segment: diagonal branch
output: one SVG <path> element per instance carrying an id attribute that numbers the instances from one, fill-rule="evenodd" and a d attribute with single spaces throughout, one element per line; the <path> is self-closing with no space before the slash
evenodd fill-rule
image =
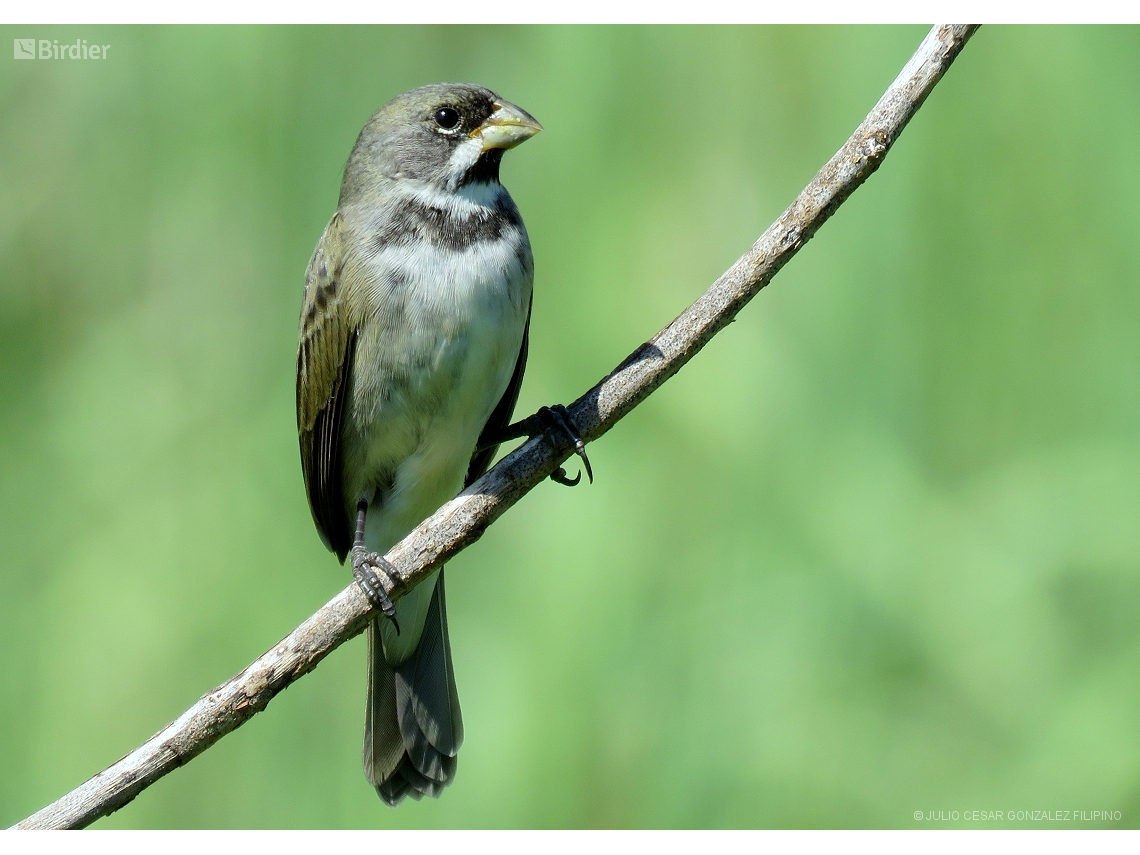
<path id="1" fill-rule="evenodd" d="M 782 215 L 740 259 L 672 323 L 568 408 L 584 440 L 598 439 L 689 360 L 763 288 L 860 184 L 879 167 L 893 143 L 976 29 L 975 25 L 943 25 L 934 27 L 869 115 Z M 310 670 L 340 644 L 362 631 L 373 615 L 371 604 L 355 584 L 346 588 L 289 635 L 234 678 L 203 696 L 193 707 L 138 748 L 67 795 L 18 824 L 17 829 L 83 827 L 125 805 L 153 782 L 185 763 L 266 707 L 275 695 Z M 476 540 L 493 521 L 552 472 L 569 456 L 569 448 L 554 449 L 540 436 L 526 442 L 395 546 L 386 556 L 407 583 L 413 584 Z"/>

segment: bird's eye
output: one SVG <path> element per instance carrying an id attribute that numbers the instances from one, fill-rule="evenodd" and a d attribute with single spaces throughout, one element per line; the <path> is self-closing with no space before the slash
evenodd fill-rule
<path id="1" fill-rule="evenodd" d="M 452 129 L 459 123 L 459 116 L 456 110 L 448 107 L 444 107 L 436 111 L 434 115 L 434 119 L 439 126 L 444 129 Z"/>

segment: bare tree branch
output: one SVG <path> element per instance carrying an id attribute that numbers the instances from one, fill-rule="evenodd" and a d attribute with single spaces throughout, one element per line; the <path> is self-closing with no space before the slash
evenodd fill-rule
<path id="1" fill-rule="evenodd" d="M 788 262 L 849 195 L 878 168 L 896 139 L 976 29 L 972 24 L 935 26 L 865 120 L 780 217 L 740 259 L 672 323 L 568 408 L 584 440 L 598 439 L 690 359 Z M 137 749 L 62 798 L 15 826 L 22 829 L 83 827 L 121 807 L 162 776 L 184 764 L 266 707 L 275 695 L 317 665 L 327 654 L 362 630 L 373 616 L 371 604 L 355 584 L 347 587 L 288 636 L 228 682 L 204 695 L 195 705 Z M 540 436 L 525 443 L 395 546 L 386 556 L 409 586 L 479 538 L 494 520 L 553 471 L 569 456 L 569 447 L 554 449 Z"/>

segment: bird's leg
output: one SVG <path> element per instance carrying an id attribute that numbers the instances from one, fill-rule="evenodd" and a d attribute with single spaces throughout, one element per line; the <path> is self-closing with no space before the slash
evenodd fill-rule
<path id="1" fill-rule="evenodd" d="M 368 504 L 363 498 L 358 504 L 358 510 L 354 541 L 351 553 L 351 560 L 354 577 L 372 604 L 391 620 L 398 635 L 399 629 L 395 609 L 388 592 L 401 583 L 398 573 L 392 565 L 383 556 L 367 550 L 364 540 L 365 523 Z"/>
<path id="2" fill-rule="evenodd" d="M 573 451 L 582 461 L 590 483 L 593 482 L 592 468 L 585 450 L 585 445 L 566 407 L 560 404 L 551 407 L 542 407 L 534 414 L 506 427 L 493 438 L 480 444 L 480 450 L 514 438 L 525 437 L 530 438 L 543 433 L 552 446 L 557 449 L 561 447 L 565 441 L 569 440 Z M 561 466 L 549 476 L 556 482 L 568 486 L 575 486 L 580 482 L 581 472 L 572 479 L 568 478 L 565 469 Z"/>

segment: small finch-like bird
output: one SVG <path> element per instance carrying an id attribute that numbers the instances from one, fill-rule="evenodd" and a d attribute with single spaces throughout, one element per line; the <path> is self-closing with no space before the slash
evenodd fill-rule
<path id="1" fill-rule="evenodd" d="M 400 582 L 383 554 L 489 467 L 500 441 L 541 431 L 560 431 L 589 465 L 564 407 L 547 408 L 517 425 L 509 425 L 526 363 L 533 274 L 532 250 L 518 210 L 498 178 L 502 154 L 542 130 L 535 118 L 481 86 L 442 83 L 410 91 L 386 103 L 365 125 L 347 162 L 337 210 L 318 243 L 308 268 L 300 323 L 297 374 L 297 417 L 304 479 L 312 514 L 321 538 L 342 562 L 350 555 L 355 578 L 384 617 L 376 617 L 368 628 L 369 681 L 363 756 L 364 773 L 386 803 L 395 806 L 406 795 L 436 797 L 453 780 L 463 729 L 450 652 L 442 568 L 392 603 L 388 593 Z M 554 480 L 575 484 L 559 468 Z"/>

